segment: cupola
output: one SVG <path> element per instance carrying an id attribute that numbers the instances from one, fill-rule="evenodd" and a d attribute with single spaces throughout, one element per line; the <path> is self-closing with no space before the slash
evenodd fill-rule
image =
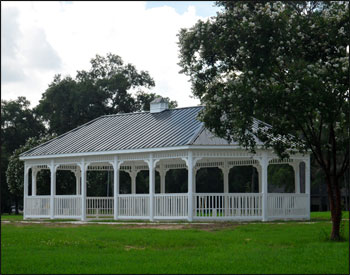
<path id="1" fill-rule="evenodd" d="M 168 101 L 165 99 L 161 97 L 157 97 L 157 98 L 153 100 L 150 104 L 150 113 L 158 113 L 168 109 Z"/>

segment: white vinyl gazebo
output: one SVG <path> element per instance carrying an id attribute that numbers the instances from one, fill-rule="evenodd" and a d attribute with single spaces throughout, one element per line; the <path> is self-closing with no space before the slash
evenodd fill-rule
<path id="1" fill-rule="evenodd" d="M 290 159 L 281 160 L 270 150 L 258 149 L 254 155 L 236 144 L 229 144 L 224 140 L 213 136 L 196 117 L 202 106 L 184 108 L 168 109 L 168 103 L 161 98 L 151 102 L 151 112 L 110 115 L 100 117 L 24 153 L 19 158 L 25 162 L 24 187 L 24 218 L 77 219 L 84 220 L 99 217 L 112 217 L 116 220 L 127 219 L 168 220 L 260 220 L 265 221 L 277 219 L 310 219 L 310 155 L 295 154 Z M 259 193 L 231 193 L 229 189 L 229 172 L 234 166 L 255 166 L 259 175 Z M 295 169 L 295 193 L 268 193 L 268 165 L 289 164 Z M 113 171 L 113 197 L 87 197 L 87 187 L 86 180 L 88 171 Z M 223 193 L 196 193 L 196 173 L 200 168 L 217 167 L 221 169 L 223 176 Z M 172 169 L 184 169 L 188 169 L 188 193 L 165 193 L 165 174 Z M 56 195 L 56 174 L 57 170 L 70 170 L 76 175 L 76 193 L 69 195 Z M 50 195 L 36 195 L 36 174 L 44 168 L 51 171 Z M 143 170 L 149 170 L 149 194 L 136 194 L 136 175 Z M 131 177 L 131 194 L 119 194 L 119 171 L 126 171 Z M 301 194 L 300 181 L 300 164 L 305 163 L 305 192 Z M 155 193 L 155 170 L 160 173 L 160 193 Z M 31 196 L 28 191 L 30 168 L 32 173 Z"/>

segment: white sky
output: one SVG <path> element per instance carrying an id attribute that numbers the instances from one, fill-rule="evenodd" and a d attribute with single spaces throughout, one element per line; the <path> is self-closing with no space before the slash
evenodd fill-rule
<path id="1" fill-rule="evenodd" d="M 105 56 L 109 52 L 120 55 L 125 63 L 132 63 L 139 70 L 147 70 L 154 79 L 157 86 L 150 91 L 178 101 L 180 107 L 198 105 L 200 100 L 191 98 L 191 91 L 187 76 L 179 74 L 177 34 L 181 28 L 188 28 L 194 25 L 198 19 L 202 19 L 214 15 L 219 8 L 213 7 L 213 2 L 2 2 L 1 9 L 1 78 L 2 100 L 15 99 L 19 96 L 24 96 L 29 99 L 33 106 L 37 105 L 42 95 L 52 81 L 55 74 L 68 75 L 75 77 L 77 70 L 87 70 L 91 67 L 89 61 L 97 54 Z"/>

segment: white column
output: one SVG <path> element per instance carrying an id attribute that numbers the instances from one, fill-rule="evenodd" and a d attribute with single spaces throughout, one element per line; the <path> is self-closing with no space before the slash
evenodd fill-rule
<path id="1" fill-rule="evenodd" d="M 308 219 L 310 219 L 310 189 L 311 173 L 310 154 L 305 162 L 305 192 L 308 196 L 308 201 L 307 205 L 308 213 Z"/>
<path id="2" fill-rule="evenodd" d="M 262 189 L 262 219 L 263 221 L 267 221 L 268 218 L 267 211 L 268 210 L 267 205 L 268 185 L 268 159 L 265 153 L 264 154 L 260 162 L 261 168 Z"/>
<path id="3" fill-rule="evenodd" d="M 193 221 L 193 173 L 194 166 L 193 168 L 193 156 L 192 151 L 189 151 L 188 154 L 188 158 L 187 162 L 188 168 L 188 221 Z"/>
<path id="4" fill-rule="evenodd" d="M 165 192 L 165 184 L 166 174 L 168 170 L 166 168 L 165 170 L 164 164 L 160 164 L 159 174 L 160 176 L 160 193 L 164 194 Z"/>
<path id="5" fill-rule="evenodd" d="M 119 210 L 118 205 L 119 184 L 119 170 L 118 157 L 116 156 L 115 155 L 113 164 L 114 172 L 114 181 L 113 188 L 114 206 L 114 219 L 117 220 L 118 218 L 118 214 Z"/>
<path id="6" fill-rule="evenodd" d="M 134 171 L 130 173 L 131 179 L 131 192 L 132 194 L 136 194 L 136 180 L 138 172 L 139 171 L 134 170 Z"/>
<path id="7" fill-rule="evenodd" d="M 87 192 L 86 177 L 87 176 L 86 174 L 87 166 L 83 158 L 82 161 L 80 168 L 81 168 L 81 220 L 84 221 L 86 220 L 86 196 Z"/>
<path id="8" fill-rule="evenodd" d="M 24 189 L 23 204 L 24 216 L 24 220 L 26 217 L 27 209 L 26 209 L 27 204 L 28 190 L 28 182 L 29 166 L 28 168 L 26 164 L 24 167 Z"/>
<path id="9" fill-rule="evenodd" d="M 300 194 L 300 166 L 300 162 L 298 162 L 292 165 L 292 166 L 294 170 L 295 184 L 295 192 L 296 194 Z"/>
<path id="10" fill-rule="evenodd" d="M 54 163 L 53 159 L 51 162 L 50 169 L 51 174 L 50 183 L 50 219 L 54 219 L 54 198 L 56 194 L 56 168 L 54 164 Z"/>
<path id="11" fill-rule="evenodd" d="M 196 174 L 198 170 L 198 169 L 194 167 L 193 170 L 193 184 L 192 191 L 194 195 L 196 192 Z"/>
<path id="12" fill-rule="evenodd" d="M 155 170 L 154 163 L 153 154 L 150 154 L 150 157 L 148 162 L 149 168 L 149 197 L 150 203 L 149 207 L 150 217 L 150 221 L 153 221 L 154 219 L 154 202 L 155 184 Z"/>
<path id="13" fill-rule="evenodd" d="M 226 168 L 222 169 L 223 173 L 224 187 L 224 193 L 227 194 L 229 193 L 229 169 L 228 167 L 224 167 Z"/>
<path id="14" fill-rule="evenodd" d="M 33 166 L 32 171 L 32 196 L 36 196 L 37 186 L 36 182 L 37 174 L 38 171 L 36 167 L 35 169 Z"/>
<path id="15" fill-rule="evenodd" d="M 223 185 L 224 192 L 225 212 L 224 214 L 225 216 L 228 215 L 229 203 L 229 199 L 227 195 L 228 195 L 229 191 L 229 172 L 230 170 L 228 166 L 227 161 L 225 161 L 225 165 L 222 170 L 223 174 Z"/>
<path id="16" fill-rule="evenodd" d="M 76 172 L 75 170 L 76 184 L 76 195 L 80 195 L 81 193 L 81 172 L 79 167 L 78 165 Z"/>

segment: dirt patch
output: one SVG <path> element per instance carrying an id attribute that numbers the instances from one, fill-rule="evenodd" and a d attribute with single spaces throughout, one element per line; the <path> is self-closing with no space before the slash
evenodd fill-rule
<path id="1" fill-rule="evenodd" d="M 7 223 L 1 222 L 5 224 L 10 224 L 15 226 L 18 227 L 23 227 L 27 226 L 38 225 L 46 227 L 77 227 L 81 226 L 78 224 L 64 223 L 46 222 L 29 222 L 17 221 L 14 221 L 10 222 L 5 222 Z M 81 224 L 84 225 L 86 224 Z"/>
<path id="2" fill-rule="evenodd" d="M 220 223 L 216 223 L 190 224 L 192 223 L 184 224 L 127 224 L 121 225 L 120 223 L 119 227 L 133 229 L 149 229 L 168 230 L 175 230 L 194 229 L 208 231 L 216 231 L 226 229 L 232 229 L 240 225 L 236 224 L 228 223 L 218 222 Z"/>
<path id="3" fill-rule="evenodd" d="M 208 231 L 216 231 L 226 229 L 231 229 L 235 228 L 241 224 L 228 222 L 206 223 L 132 223 L 122 222 L 120 223 L 116 222 L 106 223 L 108 222 L 102 224 L 98 223 L 64 222 L 57 222 L 35 221 L 12 221 L 10 222 L 1 222 L 4 224 L 9 224 L 21 227 L 33 225 L 41 225 L 47 227 L 74 227 L 87 226 L 91 225 L 98 226 L 102 225 L 115 226 L 119 228 L 128 229 L 147 229 L 170 230 L 181 230 L 192 229 Z"/>

